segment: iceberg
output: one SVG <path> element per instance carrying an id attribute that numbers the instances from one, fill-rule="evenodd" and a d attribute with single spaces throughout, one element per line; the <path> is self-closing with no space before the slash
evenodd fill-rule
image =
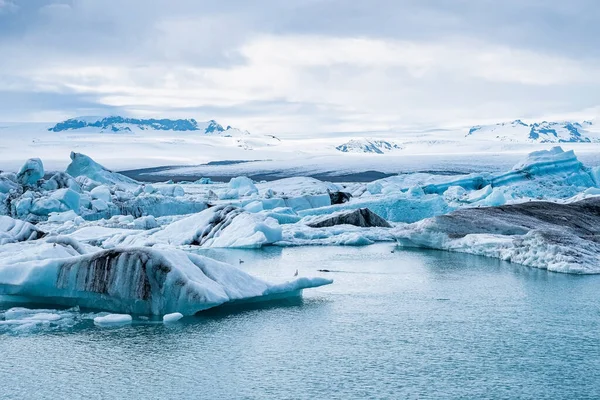
<path id="1" fill-rule="evenodd" d="M 314 218 L 314 219 L 307 223 L 308 226 L 315 228 L 329 227 L 337 225 L 352 225 L 360 227 L 380 227 L 391 228 L 391 226 L 388 222 L 371 211 L 367 208 L 361 208 L 354 211 L 341 212 L 332 214 L 328 216 Z"/>
<path id="2" fill-rule="evenodd" d="M 25 186 L 32 186 L 36 185 L 39 180 L 43 178 L 44 174 L 44 169 L 42 161 L 38 158 L 34 158 L 27 160 L 18 173 L 17 178 L 20 183 Z"/>
<path id="3" fill-rule="evenodd" d="M 467 208 L 398 228 L 396 235 L 399 244 L 408 247 L 422 247 L 469 253 L 498 258 L 516 263 L 557 272 L 587 274 L 600 273 L 600 197 L 593 197 L 577 202 L 565 204 L 537 201 L 494 207 Z"/>
<path id="4" fill-rule="evenodd" d="M 258 190 L 257 188 L 251 179 L 244 176 L 239 176 L 241 177 L 236 177 L 231 179 L 228 185 L 230 189 L 238 192 L 240 196 L 248 196 L 254 194 L 258 194 Z"/>
<path id="5" fill-rule="evenodd" d="M 135 244 L 151 245 L 156 244 L 168 244 L 176 246 L 194 245 L 204 247 L 221 247 L 256 248 L 276 242 L 282 238 L 282 231 L 278 222 L 274 219 L 261 214 L 252 214 L 240 208 L 228 205 L 214 207 L 172 223 L 168 225 L 161 230 L 148 236 L 141 236 L 137 239 L 133 238 Z"/>
<path id="6" fill-rule="evenodd" d="M 331 284 L 331 280 L 320 278 L 302 278 L 279 284 L 271 284 L 253 277 L 234 267 L 208 258 L 176 250 L 141 248 L 133 248 L 93 251 L 88 248 L 77 247 L 74 241 L 59 241 L 54 243 L 40 243 L 35 255 L 23 254 L 24 247 L 17 244 L 3 246 L 0 261 L 0 295 L 16 296 L 21 300 L 64 306 L 77 306 L 102 310 L 122 314 L 162 315 L 178 312 L 184 315 L 192 315 L 200 311 L 231 302 L 266 301 L 279 298 L 300 296 L 303 289 Z"/>
<path id="7" fill-rule="evenodd" d="M 70 157 L 72 161 L 67 168 L 66 173 L 73 177 L 85 177 L 102 184 L 114 185 L 126 189 L 130 189 L 139 186 L 139 182 L 136 181 L 121 174 L 113 172 L 105 168 L 101 165 L 97 163 L 89 157 L 80 153 L 71 152 Z"/>
<path id="8" fill-rule="evenodd" d="M 357 199 L 343 204 L 303 210 L 298 211 L 298 214 L 303 217 L 317 215 L 328 215 L 336 212 L 345 211 L 353 211 L 359 208 L 367 208 L 379 216 L 391 222 L 415 222 L 436 215 L 441 215 L 453 210 L 444 200 L 442 196 L 436 195 L 425 195 L 421 197 L 413 197 L 404 193 L 384 196 L 375 196 Z"/>

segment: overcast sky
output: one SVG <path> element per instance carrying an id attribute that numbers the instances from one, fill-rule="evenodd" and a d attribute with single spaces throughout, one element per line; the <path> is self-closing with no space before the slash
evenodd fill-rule
<path id="1" fill-rule="evenodd" d="M 211 119 L 257 132 L 352 131 L 462 125 L 515 119 L 562 118 L 591 118 L 597 116 L 600 103 L 600 2 L 596 0 L 277 0 L 0 0 L 0 121 L 54 121 L 74 116 L 120 114 L 138 116 L 194 117 L 201 120 Z"/>

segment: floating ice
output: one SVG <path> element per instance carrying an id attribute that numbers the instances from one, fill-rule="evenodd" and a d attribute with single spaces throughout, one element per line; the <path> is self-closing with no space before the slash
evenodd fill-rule
<path id="1" fill-rule="evenodd" d="M 147 243 L 159 243 L 175 245 L 196 245 L 206 247 L 223 247 L 256 248 L 281 240 L 281 228 L 276 220 L 260 214 L 252 214 L 234 206 L 216 206 L 168 225 L 164 229 L 153 234 L 143 241 Z"/>
<path id="2" fill-rule="evenodd" d="M 36 332 L 42 330 L 56 330 L 72 328 L 79 320 L 80 315 L 77 307 L 72 309 L 62 310 L 40 309 L 31 309 L 20 307 L 15 307 L 7 310 L 3 313 L 0 313 L 0 332 L 19 333 L 17 334 Z"/>
<path id="3" fill-rule="evenodd" d="M 246 196 L 254 194 L 258 194 L 258 190 L 257 188 L 251 179 L 243 176 L 239 176 L 241 177 L 236 177 L 231 179 L 229 183 L 229 188 L 238 192 L 240 196 Z"/>
<path id="4" fill-rule="evenodd" d="M 111 191 L 110 190 L 107 186 L 103 185 L 96 187 L 90 191 L 90 195 L 92 196 L 92 199 L 96 199 L 104 201 L 106 203 L 110 203 L 112 199 Z"/>
<path id="5" fill-rule="evenodd" d="M 130 188 L 137 187 L 139 183 L 123 175 L 111 171 L 105 168 L 84 154 L 72 152 L 70 156 L 72 161 L 65 172 L 74 177 L 78 177 L 83 176 L 101 184 L 116 185 L 123 188 Z"/>
<path id="6" fill-rule="evenodd" d="M 131 248 L 89 252 L 85 249 L 73 249 L 72 244 L 60 243 L 54 245 L 42 242 L 38 247 L 37 254 L 23 254 L 24 246 L 7 245 L 0 248 L 5 252 L 0 259 L 0 295 L 17 296 L 22 299 L 65 306 L 75 305 L 118 313 L 154 315 L 163 315 L 176 312 L 188 315 L 229 302 L 258 301 L 301 295 L 302 289 L 330 284 L 331 280 L 319 278 L 305 278 L 274 285 L 253 277 L 232 266 L 204 257 L 175 250 L 159 250 L 147 248 Z"/>
<path id="7" fill-rule="evenodd" d="M 329 227 L 337 225 L 352 225 L 360 227 L 384 227 L 389 228 L 391 227 L 389 223 L 367 208 L 363 208 L 352 211 L 343 211 L 326 216 L 322 216 L 314 218 L 309 221 L 306 221 L 308 226 L 315 228 Z"/>
<path id="8" fill-rule="evenodd" d="M 422 221 L 399 229 L 396 238 L 401 245 L 441 249 L 489 256 L 529 266 L 567 273 L 600 273 L 600 243 L 596 240 L 600 233 L 600 197 L 593 197 L 576 203 L 562 204 L 547 202 L 532 202 L 496 207 L 462 209 L 449 214 Z"/>
<path id="9" fill-rule="evenodd" d="M 172 313 L 164 315 L 163 318 L 163 322 L 166 323 L 172 323 L 180 320 L 184 316 L 180 313 L 176 312 L 177 313 Z"/>
<path id="10" fill-rule="evenodd" d="M 132 323 L 132 319 L 131 315 L 125 314 L 107 314 L 109 315 L 96 317 L 93 320 L 95 325 L 102 326 L 119 326 L 128 325 Z"/>
<path id="11" fill-rule="evenodd" d="M 299 216 L 322 215 L 326 215 L 341 211 L 353 211 L 359 208 L 367 208 L 384 219 L 394 222 L 414 222 L 435 215 L 442 215 L 453 209 L 444 201 L 443 196 L 435 195 L 426 195 L 420 198 L 415 198 L 402 194 L 384 196 L 370 197 L 358 199 L 339 205 L 303 210 L 298 212 Z"/>
<path id="12" fill-rule="evenodd" d="M 17 176 L 18 181 L 23 185 L 32 186 L 37 184 L 38 180 L 42 179 L 44 175 L 44 170 L 42 161 L 38 158 L 34 158 L 27 160 L 20 170 Z"/>

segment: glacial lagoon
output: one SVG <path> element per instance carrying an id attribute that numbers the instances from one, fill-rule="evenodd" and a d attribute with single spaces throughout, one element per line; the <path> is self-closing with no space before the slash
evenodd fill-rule
<path id="1" fill-rule="evenodd" d="M 0 398 L 70 398 L 151 398 L 306 399 L 329 398 L 597 398 L 600 394 L 600 276 L 560 274 L 483 257 L 432 250 L 405 250 L 388 243 L 362 247 L 267 247 L 260 250 L 201 249 L 196 252 L 237 265 L 250 274 L 274 282 L 291 279 L 297 269 L 300 275 L 333 278 L 334 284 L 305 291 L 303 299 L 216 309 L 169 324 L 134 316 L 132 325 L 110 328 L 96 327 L 91 319 L 96 313 L 92 310 L 60 310 L 38 311 L 40 323 L 25 325 L 0 316 L 0 352 L 4 361 L 0 373 Z M 0 302 L 0 315 L 12 307 L 24 306 Z"/>

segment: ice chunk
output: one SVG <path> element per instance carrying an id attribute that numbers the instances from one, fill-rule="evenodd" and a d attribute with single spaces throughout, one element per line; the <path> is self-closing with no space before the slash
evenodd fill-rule
<path id="1" fill-rule="evenodd" d="M 330 284 L 331 280 L 319 278 L 305 278 L 274 285 L 253 277 L 234 267 L 208 258 L 176 250 L 159 250 L 148 248 L 132 248 L 98 251 L 80 255 L 69 245 L 59 243 L 56 247 L 43 242 L 44 253 L 25 254 L 20 243 L 0 247 L 6 256 L 0 257 L 0 295 L 17 296 L 23 300 L 42 301 L 49 304 L 70 305 L 99 309 L 121 314 L 163 315 L 178 312 L 184 315 L 192 315 L 199 311 L 230 302 L 258 301 L 301 295 L 303 289 Z M 64 253 L 77 255 L 69 257 Z"/>
<path id="2" fill-rule="evenodd" d="M 387 228 L 371 228 L 367 229 L 351 225 L 338 225 L 322 228 L 312 228 L 302 223 L 283 226 L 283 239 L 276 244 L 280 246 L 330 245 L 345 245 L 356 246 L 369 245 L 381 241 L 395 241 L 394 230 Z"/>
<path id="3" fill-rule="evenodd" d="M 5 331 L 16 333 L 29 332 L 41 330 L 48 330 L 67 329 L 73 327 L 77 322 L 77 316 L 80 311 L 76 308 L 65 310 L 37 309 L 31 309 L 20 307 L 15 307 L 9 309 L 4 312 L 4 319 L 0 319 L 0 332 Z"/>
<path id="4" fill-rule="evenodd" d="M 425 195 L 424 191 L 421 187 L 417 186 L 411 186 L 407 192 L 408 196 L 415 198 L 419 198 L 424 196 Z"/>
<path id="5" fill-rule="evenodd" d="M 363 208 L 352 211 L 343 211 L 325 216 L 317 217 L 307 222 L 307 225 L 314 228 L 328 227 L 338 225 L 352 225 L 362 227 L 384 227 L 389 228 L 391 227 L 389 223 L 367 208 Z"/>
<path id="6" fill-rule="evenodd" d="M 467 201 L 470 203 L 474 203 L 480 201 L 484 199 L 491 194 L 493 190 L 491 185 L 488 185 L 483 188 L 475 191 L 470 192 L 467 197 Z"/>
<path id="7" fill-rule="evenodd" d="M 94 181 L 102 184 L 115 185 L 121 188 L 127 188 L 131 189 L 136 187 L 140 184 L 132 179 L 118 173 L 113 172 L 100 165 L 84 154 L 72 152 L 70 156 L 72 161 L 65 172 L 74 177 L 84 176 Z"/>
<path id="8" fill-rule="evenodd" d="M 468 198 L 467 191 L 463 187 L 459 186 L 450 186 L 443 194 L 444 200 L 449 203 L 460 202 L 466 202 Z"/>
<path id="9" fill-rule="evenodd" d="M 290 208 L 284 207 L 282 208 L 276 208 L 272 210 L 267 210 L 260 212 L 263 216 L 272 218 L 278 221 L 279 224 L 292 224 L 298 222 L 301 218 Z"/>
<path id="10" fill-rule="evenodd" d="M 263 203 L 260 201 L 252 201 L 244 206 L 244 209 L 249 212 L 253 213 L 257 213 L 258 212 L 263 211 Z"/>
<path id="11" fill-rule="evenodd" d="M 596 239 L 600 233 L 600 198 L 593 197 L 574 203 L 560 204 L 548 202 L 532 202 L 496 207 L 462 209 L 449 214 L 422 221 L 398 230 L 397 237 L 400 244 L 408 246 L 435 248 L 483 255 L 558 272 L 575 273 L 600 273 L 600 245 Z"/>
<path id="12" fill-rule="evenodd" d="M 46 216 L 53 212 L 59 212 L 66 211 L 66 208 L 58 199 L 46 197 L 42 197 L 33 201 L 30 211 L 33 214 L 40 216 Z"/>
<path id="13" fill-rule="evenodd" d="M 20 170 L 17 176 L 18 181 L 23 185 L 30 186 L 36 185 L 38 181 L 43 178 L 44 174 L 44 170 L 42 161 L 38 158 L 32 158 L 27 160 Z"/>
<path id="14" fill-rule="evenodd" d="M 42 188 L 46 190 L 54 190 L 68 188 L 73 190 L 79 193 L 81 192 L 81 187 L 73 177 L 68 174 L 64 172 L 58 172 L 42 185 Z"/>
<path id="15" fill-rule="evenodd" d="M 248 196 L 254 194 L 258 194 L 258 190 L 257 188 L 251 179 L 244 176 L 239 176 L 241 177 L 236 177 L 231 179 L 228 185 L 230 189 L 236 189 L 240 196 Z"/>
<path id="16" fill-rule="evenodd" d="M 154 186 L 150 184 L 145 184 L 147 185 L 142 185 L 142 191 L 147 194 L 151 194 L 156 192 L 156 190 Z"/>
<path id="17" fill-rule="evenodd" d="M 53 192 L 50 199 L 55 199 L 59 201 L 64 204 L 67 210 L 73 210 L 78 211 L 80 206 L 80 194 L 73 190 L 65 188 L 66 189 L 59 189 Z"/>
<path id="18" fill-rule="evenodd" d="M 108 209 L 108 205 L 104 200 L 98 199 L 94 199 L 96 200 L 92 200 L 91 203 L 92 206 L 95 211 L 104 211 Z"/>
<path id="19" fill-rule="evenodd" d="M 14 207 L 13 215 L 17 217 L 26 219 L 27 215 L 29 214 L 33 204 L 33 198 L 25 195 L 13 202 L 12 206 Z"/>
<path id="20" fill-rule="evenodd" d="M 147 243 L 165 243 L 175 245 L 197 245 L 205 247 L 223 247 L 256 248 L 281 240 L 282 234 L 281 228 L 276 220 L 257 214 L 251 214 L 239 208 L 232 206 L 217 206 L 170 224 L 160 231 L 155 233 L 146 240 Z"/>
<path id="21" fill-rule="evenodd" d="M 107 314 L 109 315 L 97 317 L 93 319 L 94 323 L 99 326 L 119 326 L 128 325 L 132 323 L 132 319 L 131 315 L 125 314 Z"/>
<path id="22" fill-rule="evenodd" d="M 156 191 L 164 196 L 179 197 L 185 196 L 185 192 L 182 186 L 173 184 L 169 184 L 167 185 L 163 185 L 156 187 Z"/>
<path id="23" fill-rule="evenodd" d="M 366 187 L 368 192 L 374 195 L 381 194 L 383 187 L 382 182 L 378 181 L 373 181 L 375 182 L 368 183 Z"/>
<path id="24" fill-rule="evenodd" d="M 172 313 L 164 315 L 163 318 L 163 322 L 166 323 L 172 323 L 180 320 L 183 316 L 181 313 L 177 312 L 176 313 Z"/>
<path id="25" fill-rule="evenodd" d="M 30 240 L 35 240 L 44 236 L 46 234 L 30 223 L 12 218 L 7 216 L 0 216 L 0 246 L 9 243 Z"/>
<path id="26" fill-rule="evenodd" d="M 223 192 L 218 195 L 218 199 L 221 200 L 231 200 L 238 199 L 239 197 L 239 191 L 236 189 L 232 189 Z"/>
<path id="27" fill-rule="evenodd" d="M 92 197 L 92 199 L 96 199 L 104 201 L 106 203 L 110 203 L 112 199 L 111 191 L 110 190 L 107 186 L 103 185 L 96 187 L 90 191 L 90 193 Z"/>
<path id="28" fill-rule="evenodd" d="M 19 188 L 20 186 L 16 181 L 16 176 L 14 181 L 6 176 L 2 175 L 0 175 L 0 193 L 6 194 L 10 192 Z"/>
<path id="29" fill-rule="evenodd" d="M 445 202 L 442 196 L 436 195 L 426 195 L 420 198 L 409 197 L 404 194 L 382 197 L 371 197 L 363 198 L 339 205 L 298 211 L 299 216 L 320 215 L 325 215 L 340 211 L 349 210 L 354 210 L 358 208 L 368 208 L 379 216 L 391 222 L 413 222 L 436 215 L 444 214 L 454 209 Z"/>
<path id="30" fill-rule="evenodd" d="M 288 198 L 284 198 L 285 205 L 291 208 L 296 211 L 306 210 L 316 208 L 327 207 L 331 205 L 331 199 L 328 193 L 321 195 L 307 195 L 298 197 Z"/>
<path id="31" fill-rule="evenodd" d="M 307 195 L 319 195 L 326 194 L 329 192 L 337 192 L 341 190 L 341 187 L 333 183 L 321 181 L 317 179 L 309 177 L 292 177 L 271 181 L 267 183 L 261 183 L 257 185 L 261 192 L 264 193 L 266 198 L 278 196 L 291 197 L 299 197 Z"/>
<path id="32" fill-rule="evenodd" d="M 484 201 L 485 205 L 490 206 L 498 206 L 503 205 L 507 202 L 504 195 L 503 190 L 499 189 L 500 188 L 495 188 L 491 193 Z"/>
<path id="33" fill-rule="evenodd" d="M 48 222 L 63 222 L 72 221 L 77 218 L 80 218 L 76 212 L 72 210 L 60 213 L 50 213 L 48 220 Z"/>

